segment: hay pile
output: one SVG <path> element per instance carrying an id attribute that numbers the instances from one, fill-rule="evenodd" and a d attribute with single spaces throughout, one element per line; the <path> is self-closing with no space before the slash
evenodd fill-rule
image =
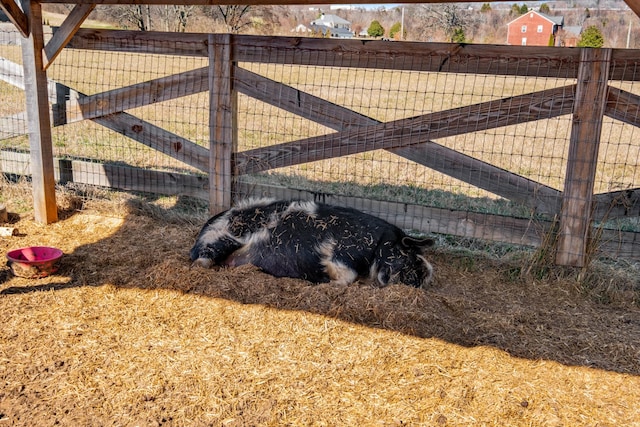
<path id="1" fill-rule="evenodd" d="M 29 212 L 13 220 L 21 234 L 0 241 L 2 253 L 15 247 L 46 244 L 66 252 L 57 275 L 37 280 L 12 277 L 6 268 L 0 270 L 0 425 L 34 426 L 155 425 L 528 425 L 639 425 L 640 413 L 640 309 L 633 301 L 639 289 L 627 284 L 607 294 L 607 305 L 571 278 L 535 279 L 514 273 L 513 265 L 460 253 L 436 251 L 431 258 L 436 269 L 436 283 L 427 291 L 397 285 L 379 290 L 361 282 L 349 287 L 313 286 L 298 280 L 272 278 L 251 267 L 217 270 L 189 269 L 188 251 L 200 226 L 162 221 L 134 214 L 118 218 L 86 212 L 66 214 L 60 222 L 46 226 L 33 223 Z"/>

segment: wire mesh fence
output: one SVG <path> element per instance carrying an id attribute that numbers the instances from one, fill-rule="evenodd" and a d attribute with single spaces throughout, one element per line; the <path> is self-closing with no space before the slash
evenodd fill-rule
<path id="1" fill-rule="evenodd" d="M 0 105 L 0 139 L 3 145 L 28 145 L 26 133 L 25 94 L 22 88 L 23 75 L 19 33 L 13 29 L 12 24 L 1 24 L 0 29 L 0 64 L 2 68 L 2 78 L 0 82 L 0 97 L 2 101 Z"/>
<path id="2" fill-rule="evenodd" d="M 548 186 L 561 189 L 571 117 L 541 119 L 537 121 L 445 137 L 432 142 L 427 136 L 432 130 L 409 124 L 412 118 L 515 96 L 549 87 L 561 87 L 569 83 L 563 79 L 557 79 L 552 83 L 521 77 L 366 69 L 304 67 L 293 65 L 256 64 L 254 72 L 275 79 L 277 75 L 288 77 L 284 83 L 304 92 L 338 105 L 359 116 L 360 123 L 353 123 L 345 116 L 337 131 L 374 124 L 397 123 L 403 134 L 397 137 L 398 142 L 416 140 L 429 147 L 423 154 L 426 158 L 417 161 L 401 150 L 370 150 L 360 153 L 270 170 L 261 174 L 259 180 L 321 192 L 484 213 L 489 212 L 508 216 L 529 217 L 534 211 L 525 205 L 511 202 L 472 183 L 478 180 L 479 170 L 467 169 L 454 177 L 448 164 L 453 151 L 477 160 L 476 168 L 494 166 Z M 336 130 L 307 121 L 251 97 L 241 97 L 241 114 L 246 110 L 248 118 L 246 128 L 239 127 L 239 151 L 283 143 L 295 138 L 311 138 Z M 364 134 L 357 143 L 367 146 L 375 146 L 379 133 Z M 476 120 L 469 111 L 451 112 L 452 120 Z M 431 61 L 439 61 L 443 58 L 426 58 Z M 453 117 L 465 113 L 467 117 Z M 415 61 L 426 60 L 416 57 Z"/>
<path id="3" fill-rule="evenodd" d="M 220 169 L 209 160 L 211 144 L 228 143 L 232 146 L 232 201 L 248 197 L 309 198 L 356 207 L 411 230 L 537 246 L 545 245 L 561 214 L 572 135 L 580 118 L 574 114 L 580 49 L 478 47 L 460 55 L 455 45 L 383 42 L 367 43 L 314 39 L 279 39 L 243 36 L 231 38 L 232 141 L 214 141 L 211 112 L 229 107 L 210 103 L 219 58 L 211 58 L 211 37 L 204 35 L 177 36 L 159 33 L 127 38 L 128 32 L 100 32 L 100 37 L 83 36 L 82 29 L 49 69 L 53 118 L 53 147 L 59 181 L 68 185 L 87 184 L 173 196 L 209 199 L 211 178 Z M 591 135 L 594 144 L 599 144 L 593 191 L 593 231 L 588 242 L 602 252 L 640 258 L 637 238 L 639 210 L 636 193 L 640 185 L 638 173 L 640 71 L 636 72 L 640 55 L 628 55 L 611 62 L 600 137 Z M 3 173 L 20 173 L 28 159 L 19 44 L 0 45 L 1 69 L 0 87 L 2 124 L 0 147 Z"/>

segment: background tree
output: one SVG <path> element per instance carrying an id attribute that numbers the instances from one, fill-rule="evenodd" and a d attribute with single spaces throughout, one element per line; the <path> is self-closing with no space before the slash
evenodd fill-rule
<path id="1" fill-rule="evenodd" d="M 118 22 L 125 23 L 125 27 L 129 26 L 126 24 L 130 24 L 140 31 L 150 31 L 152 22 L 150 5 L 143 5 L 139 4 L 135 5 L 117 6 L 112 13 L 114 17 Z"/>
<path id="2" fill-rule="evenodd" d="M 520 6 L 518 6 L 515 2 L 511 7 L 511 14 L 517 16 L 519 16 L 525 14 L 529 11 L 529 7 L 525 4 L 524 3 Z"/>
<path id="3" fill-rule="evenodd" d="M 480 12 L 484 13 L 489 12 L 492 10 L 491 5 L 488 3 L 483 3 L 483 5 L 481 7 Z"/>
<path id="4" fill-rule="evenodd" d="M 176 18 L 176 30 L 179 32 L 185 32 L 187 25 L 189 19 L 193 13 L 195 7 L 192 5 L 174 5 L 174 11 Z"/>
<path id="5" fill-rule="evenodd" d="M 214 9 L 222 20 L 227 28 L 228 31 L 232 33 L 237 33 L 243 28 L 251 25 L 250 15 L 251 5 L 217 5 Z"/>
<path id="6" fill-rule="evenodd" d="M 604 37 L 600 29 L 596 25 L 591 25 L 582 31 L 581 37 L 577 44 L 578 47 L 588 47 L 599 48 L 603 47 L 604 43 Z"/>
<path id="7" fill-rule="evenodd" d="M 189 18 L 187 31 L 210 33 L 231 31 L 267 35 L 291 35 L 291 31 L 300 24 L 308 25 L 315 18 L 318 11 L 284 5 L 276 6 L 261 6 L 253 5 L 248 9 L 230 8 L 229 13 L 224 8 L 222 13 L 216 5 L 196 5 L 192 13 L 188 10 L 174 11 L 173 6 L 161 4 L 151 5 L 121 5 L 98 5 L 92 13 L 92 18 L 118 28 L 148 31 L 182 31 L 186 24 L 185 18 Z M 393 9 L 357 9 L 341 10 L 338 14 L 353 23 L 352 29 L 359 35 L 361 30 L 366 31 L 372 21 L 376 20 L 387 30 L 395 23 L 401 21 L 403 9 L 405 40 L 432 42 L 452 41 L 452 36 L 460 37 L 460 33 L 446 33 L 447 25 L 434 21 L 438 16 L 423 4 L 407 4 Z M 608 48 L 640 48 L 640 30 L 637 25 L 637 16 L 631 11 L 597 9 L 589 3 L 589 10 L 585 9 L 586 4 L 562 11 L 566 23 L 572 23 L 586 28 L 591 25 L 597 25 Z M 459 5 L 460 9 L 455 13 L 465 20 L 463 29 L 465 41 L 492 44 L 504 44 L 507 39 L 507 23 L 515 18 L 510 6 L 497 8 L 488 3 L 493 9 L 480 13 L 478 9 L 470 10 Z M 68 4 L 46 3 L 42 5 L 46 12 L 68 14 L 72 8 Z M 563 37 L 560 30 L 556 36 L 556 45 L 562 45 Z M 516 3 L 518 17 L 523 3 Z M 238 20 L 239 14 L 244 19 Z M 315 36 L 324 37 L 323 33 Z M 547 0 L 541 0 L 551 5 Z"/>
<path id="8" fill-rule="evenodd" d="M 158 12 L 164 22 L 164 30 L 166 31 L 185 32 L 189 19 L 194 12 L 195 8 L 193 5 L 165 5 L 163 6 L 158 6 Z"/>
<path id="9" fill-rule="evenodd" d="M 539 12 L 546 14 L 550 14 L 550 8 L 548 4 L 546 3 L 542 3 L 539 8 Z"/>
<path id="10" fill-rule="evenodd" d="M 452 42 L 457 43 L 465 43 L 466 41 L 465 36 L 464 29 L 460 28 L 456 28 L 453 32 L 451 39 Z"/>
<path id="11" fill-rule="evenodd" d="M 359 24 L 354 24 L 352 27 L 352 31 L 353 31 L 356 37 L 361 35 L 359 34 L 364 30 L 363 25 Z"/>
<path id="12" fill-rule="evenodd" d="M 511 14 L 517 16 L 521 15 L 521 11 L 520 6 L 514 3 L 511 7 L 510 10 Z"/>
<path id="13" fill-rule="evenodd" d="M 482 18 L 476 13 L 471 14 L 467 11 L 462 9 L 456 4 L 447 4 L 443 6 L 440 5 L 433 7 L 429 5 L 424 7 L 424 14 L 420 17 L 427 28 L 438 29 L 444 32 L 445 36 L 449 42 L 454 42 L 454 38 L 459 41 L 461 34 L 464 39 L 465 29 Z"/>
<path id="14" fill-rule="evenodd" d="M 384 35 L 385 31 L 384 27 L 382 26 L 378 20 L 373 20 L 375 21 L 372 21 L 367 30 L 367 34 L 371 37 L 381 37 Z"/>
<path id="15" fill-rule="evenodd" d="M 406 34 L 400 34 L 402 30 L 402 26 L 400 22 L 395 22 L 391 27 L 389 31 L 389 36 L 391 39 L 395 39 L 397 35 L 397 39 L 404 39 Z"/>

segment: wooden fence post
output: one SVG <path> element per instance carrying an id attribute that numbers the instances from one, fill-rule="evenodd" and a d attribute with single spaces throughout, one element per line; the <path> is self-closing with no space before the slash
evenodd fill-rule
<path id="1" fill-rule="evenodd" d="M 602 49 L 582 48 L 578 74 L 565 182 L 559 228 L 556 263 L 560 265 L 583 267 L 587 259 L 587 246 L 591 228 L 593 192 L 604 110 L 607 92 L 612 49 Z"/>
<path id="2" fill-rule="evenodd" d="M 43 63 L 43 55 L 44 41 L 41 6 L 38 2 L 25 0 L 23 4 L 30 26 L 29 38 L 22 38 L 22 47 L 27 116 L 30 146 L 30 157 L 33 191 L 35 220 L 44 223 L 51 223 L 58 220 L 57 208 L 55 196 L 55 184 L 50 113 L 47 84 L 47 78 Z"/>
<path id="3" fill-rule="evenodd" d="M 237 128 L 236 124 L 237 110 L 237 95 L 232 86 L 233 72 L 233 64 L 231 54 L 231 34 L 211 34 L 208 38 L 209 63 L 210 113 L 209 123 L 210 139 L 209 190 L 210 212 L 214 214 L 227 209 L 231 206 L 234 175 L 232 160 L 232 156 L 237 147 Z"/>

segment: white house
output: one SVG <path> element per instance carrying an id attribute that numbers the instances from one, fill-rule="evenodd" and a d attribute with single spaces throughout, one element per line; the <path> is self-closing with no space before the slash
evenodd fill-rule
<path id="1" fill-rule="evenodd" d="M 329 31 L 332 38 L 353 38 L 353 33 L 351 30 L 351 24 L 350 22 L 335 15 L 322 13 L 319 18 L 311 22 L 310 26 L 313 31 L 325 34 Z"/>

